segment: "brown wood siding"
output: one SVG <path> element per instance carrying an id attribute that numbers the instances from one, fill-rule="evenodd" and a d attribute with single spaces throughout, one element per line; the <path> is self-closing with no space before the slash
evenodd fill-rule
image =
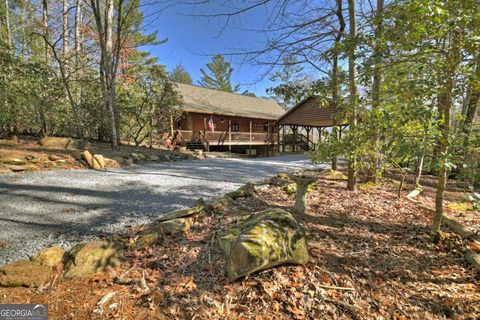
<path id="1" fill-rule="evenodd" d="M 256 132 L 261 133 L 266 132 L 264 128 L 265 125 L 268 124 L 273 128 L 275 122 L 272 120 L 259 119 L 239 117 L 218 115 L 214 115 L 195 113 L 185 113 L 184 117 L 179 121 L 177 123 L 182 130 L 187 130 L 196 131 L 205 129 L 205 118 L 207 123 L 212 116 L 215 127 L 215 131 L 229 131 L 229 120 L 232 124 L 236 122 L 239 124 L 239 132 L 250 132 L 250 121 L 252 121 L 252 132 Z"/>
<path id="2" fill-rule="evenodd" d="M 335 111 L 335 109 L 331 107 L 321 107 L 318 103 L 316 98 L 312 97 L 307 99 L 284 116 L 276 123 L 279 125 L 287 125 L 310 126 L 320 127 L 323 126 L 333 126 L 333 118 Z"/>

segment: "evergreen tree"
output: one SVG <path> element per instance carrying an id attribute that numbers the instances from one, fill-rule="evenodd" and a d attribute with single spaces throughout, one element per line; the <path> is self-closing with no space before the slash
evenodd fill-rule
<path id="1" fill-rule="evenodd" d="M 215 55 L 210 63 L 207 63 L 207 67 L 210 72 L 210 76 L 202 67 L 200 70 L 202 74 L 202 79 L 198 82 L 200 86 L 207 88 L 215 89 L 230 92 L 237 92 L 241 89 L 239 84 L 233 85 L 231 81 L 231 76 L 234 69 L 230 65 L 230 63 L 226 62 L 222 55 Z"/>
<path id="2" fill-rule="evenodd" d="M 191 76 L 184 66 L 182 64 L 178 64 L 169 74 L 169 76 L 170 80 L 174 82 L 186 84 L 190 85 L 194 84 Z"/>
<path id="3" fill-rule="evenodd" d="M 295 56 L 291 55 L 283 59 L 283 61 L 281 69 L 276 71 L 270 76 L 270 80 L 274 82 L 281 82 L 275 87 L 269 88 L 265 91 L 272 95 L 275 100 L 287 110 L 302 99 L 301 97 L 305 90 L 311 86 L 311 82 L 309 81 L 307 76 L 304 72 L 304 67 L 299 64 Z"/>

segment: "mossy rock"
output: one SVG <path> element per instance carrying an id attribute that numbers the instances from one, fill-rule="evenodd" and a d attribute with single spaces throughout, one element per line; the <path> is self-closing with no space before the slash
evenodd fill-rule
<path id="1" fill-rule="evenodd" d="M 214 200 L 207 203 L 205 209 L 206 207 L 207 211 L 214 212 L 220 212 L 228 210 L 231 206 L 233 206 L 235 202 L 233 199 L 228 196 L 225 196 Z"/>
<path id="2" fill-rule="evenodd" d="M 247 184 L 241 187 L 235 191 L 228 193 L 225 195 L 233 199 L 236 199 L 242 197 L 250 197 L 254 195 L 255 193 L 255 188 L 254 184 L 250 183 L 247 183 Z"/>
<path id="3" fill-rule="evenodd" d="M 32 262 L 36 263 L 37 264 L 49 267 L 53 267 L 61 263 L 65 254 L 65 250 L 59 247 L 54 246 L 54 247 L 47 248 L 42 250 L 36 254 L 32 257 Z"/>
<path id="4" fill-rule="evenodd" d="M 305 264 L 308 260 L 308 254 L 306 236 L 304 230 L 291 214 L 281 209 L 270 209 L 252 214 L 237 224 L 228 229 L 219 232 L 218 238 L 218 242 L 224 253 L 226 258 L 226 267 L 229 280 L 233 281 L 248 274 L 283 264 Z"/>
<path id="5" fill-rule="evenodd" d="M 291 195 L 296 194 L 297 188 L 297 184 L 295 183 L 290 183 L 284 187 L 284 191 L 289 195 Z M 315 183 L 308 185 L 307 189 L 307 193 L 309 193 L 315 191 L 317 188 L 317 184 Z"/>
<path id="6" fill-rule="evenodd" d="M 161 221 L 166 221 L 174 219 L 182 218 L 192 216 L 198 214 L 203 211 L 204 207 L 205 206 L 201 205 L 198 206 L 186 209 L 180 210 L 175 211 L 164 214 L 159 217 L 160 222 Z"/>
<path id="7" fill-rule="evenodd" d="M 334 180 L 348 180 L 348 178 L 346 175 L 339 171 L 334 170 L 330 170 L 323 173 L 320 175 L 327 179 Z"/>
<path id="8" fill-rule="evenodd" d="M 142 232 L 139 238 L 136 243 L 136 246 L 140 247 L 144 247 L 152 245 L 159 244 L 163 241 L 164 237 L 170 235 L 185 234 L 190 229 L 194 222 L 194 218 L 181 218 L 164 221 L 157 224 L 152 227 L 147 229 Z"/>
<path id="9" fill-rule="evenodd" d="M 121 241 L 113 240 L 96 240 L 74 246 L 72 249 L 65 254 L 64 278 L 78 278 L 87 276 L 99 272 L 103 272 L 109 267 L 114 267 L 119 265 L 126 245 Z"/>
<path id="10" fill-rule="evenodd" d="M 0 269 L 0 286 L 9 287 L 39 287 L 43 285 L 48 282 L 52 274 L 51 268 L 44 266 L 40 265 L 27 260 L 21 260 L 16 262 L 6 265 Z"/>

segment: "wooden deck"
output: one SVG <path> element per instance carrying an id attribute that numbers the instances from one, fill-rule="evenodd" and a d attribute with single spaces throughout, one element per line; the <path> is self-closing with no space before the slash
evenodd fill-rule
<path id="1" fill-rule="evenodd" d="M 247 145 L 267 145 L 275 143 L 276 136 L 272 133 L 239 132 L 217 131 L 219 132 L 201 131 L 179 130 L 182 136 L 183 142 L 198 142 L 207 143 L 211 146 Z"/>

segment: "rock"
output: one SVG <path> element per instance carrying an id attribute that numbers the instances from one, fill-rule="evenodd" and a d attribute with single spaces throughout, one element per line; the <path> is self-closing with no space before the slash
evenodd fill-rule
<path id="1" fill-rule="evenodd" d="M 228 196 L 224 196 L 224 197 L 216 199 L 207 203 L 206 208 L 209 211 L 214 212 L 225 211 L 234 204 L 234 200 Z"/>
<path id="2" fill-rule="evenodd" d="M 148 157 L 148 161 L 156 162 L 160 161 L 160 157 L 156 155 L 151 155 Z"/>
<path id="3" fill-rule="evenodd" d="M 218 242 L 225 255 L 226 261 L 226 267 L 228 276 L 231 281 L 235 280 L 245 275 L 282 264 L 292 263 L 293 264 L 305 264 L 308 260 L 308 254 L 306 237 L 304 229 L 298 224 L 291 214 L 281 209 L 276 208 L 254 213 L 238 224 L 228 229 L 221 231 L 218 236 Z"/>
<path id="4" fill-rule="evenodd" d="M 19 155 L 5 155 L 0 157 L 0 162 L 6 165 L 24 165 L 27 163 L 24 157 Z"/>
<path id="5" fill-rule="evenodd" d="M 98 240 L 80 244 L 78 244 L 65 254 L 64 278 L 75 278 L 84 277 L 98 272 L 102 272 L 106 270 L 106 268 L 118 266 L 122 257 L 125 246 L 124 242 L 113 240 Z"/>
<path id="6" fill-rule="evenodd" d="M 142 161 L 142 157 L 141 159 L 140 154 L 135 153 L 131 153 L 130 156 L 133 160 L 134 163 L 138 163 Z"/>
<path id="7" fill-rule="evenodd" d="M 48 282 L 49 279 L 52 274 L 51 268 L 45 266 L 39 265 L 30 261 L 25 260 L 21 260 L 16 262 L 6 265 L 0 269 L 0 286 L 9 287 L 18 287 L 22 286 L 27 287 L 39 287 Z"/>
<path id="8" fill-rule="evenodd" d="M 11 173 L 12 171 L 12 170 L 8 168 L 5 164 L 1 163 L 0 164 L 0 174 L 3 173 Z"/>
<path id="9" fill-rule="evenodd" d="M 199 213 L 204 210 L 204 206 L 197 206 L 195 207 L 182 210 L 179 210 L 164 214 L 159 217 L 159 221 L 165 221 L 180 218 L 182 218 L 198 214 Z"/>
<path id="10" fill-rule="evenodd" d="M 134 164 L 134 160 L 132 158 L 128 157 L 129 158 L 126 158 L 122 161 L 123 165 L 128 166 L 130 166 Z"/>
<path id="11" fill-rule="evenodd" d="M 63 261 L 64 253 L 65 255 L 65 250 L 59 247 L 54 246 L 54 247 L 47 248 L 42 250 L 36 254 L 32 257 L 31 261 L 37 264 L 49 267 L 53 267 L 59 264 Z"/>
<path id="12" fill-rule="evenodd" d="M 25 159 L 29 161 L 36 159 L 36 156 L 32 154 L 29 154 L 25 156 Z"/>
<path id="13" fill-rule="evenodd" d="M 33 163 L 28 163 L 25 167 L 25 171 L 32 172 L 37 172 L 42 170 L 42 168 L 40 166 Z"/>
<path id="14" fill-rule="evenodd" d="M 105 168 L 106 163 L 104 159 L 103 155 L 95 154 L 93 157 L 95 161 L 99 164 L 100 168 Z"/>
<path id="15" fill-rule="evenodd" d="M 16 143 L 19 142 L 19 138 L 15 135 L 12 135 L 9 140 L 11 140 L 11 141 Z"/>
<path id="16" fill-rule="evenodd" d="M 41 145 L 47 148 L 60 149 L 68 149 L 72 150 L 79 149 L 88 149 L 92 148 L 90 142 L 77 139 L 75 139 L 64 137 L 47 137 L 40 140 L 40 145 Z"/>
<path id="17" fill-rule="evenodd" d="M 27 166 L 25 165 L 7 165 L 7 166 L 11 171 L 16 172 L 22 172 L 26 170 L 27 168 Z"/>
<path id="18" fill-rule="evenodd" d="M 188 231 L 194 222 L 194 218 L 179 218 L 161 222 L 152 227 L 143 231 L 140 236 L 136 243 L 137 246 L 144 247 L 156 244 L 160 244 L 165 236 L 170 235 L 174 235 L 188 232 Z"/>
<path id="19" fill-rule="evenodd" d="M 59 155 L 51 154 L 53 155 L 49 155 L 48 159 L 51 161 L 55 161 L 64 160 L 64 157 L 63 157 Z"/>
<path id="20" fill-rule="evenodd" d="M 228 193 L 227 192 L 227 196 L 233 199 L 235 199 L 241 197 L 249 197 L 254 195 L 255 193 L 255 188 L 253 184 L 251 183 L 247 183 L 247 184 L 241 187 L 235 191 Z"/>
<path id="21" fill-rule="evenodd" d="M 65 149 L 69 149 L 67 148 L 72 145 L 72 140 L 71 138 L 53 137 L 46 137 L 40 140 L 40 145 L 41 145 L 48 148 Z"/>
<path id="22" fill-rule="evenodd" d="M 281 172 L 277 174 L 277 177 L 280 179 L 288 179 L 288 173 L 285 172 Z"/>
<path id="23" fill-rule="evenodd" d="M 195 219 L 191 218 L 177 218 L 179 219 L 174 219 L 162 222 L 155 227 L 164 235 L 170 235 L 187 232 L 193 224 Z"/>
<path id="24" fill-rule="evenodd" d="M 119 168 L 120 166 L 119 162 L 117 160 L 109 158 L 104 158 L 105 166 L 105 168 Z"/>
<path id="25" fill-rule="evenodd" d="M 94 169 L 97 170 L 103 169 L 105 165 L 105 160 L 104 162 L 103 156 L 99 155 L 93 155 L 87 150 L 83 152 L 83 157 L 87 163 L 89 167 Z"/>

